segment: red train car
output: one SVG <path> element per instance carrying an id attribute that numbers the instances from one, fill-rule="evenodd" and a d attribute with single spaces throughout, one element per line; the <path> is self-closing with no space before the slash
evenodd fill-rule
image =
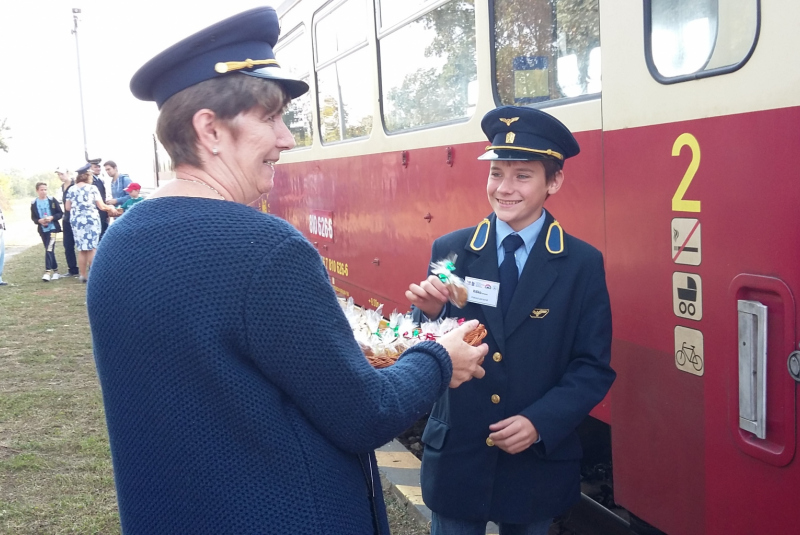
<path id="1" fill-rule="evenodd" d="M 337 290 L 364 305 L 407 310 L 403 290 L 424 276 L 433 238 L 479 221 L 491 211 L 485 195 L 486 164 L 475 160 L 487 144 L 479 125 L 482 114 L 500 104 L 539 106 L 571 127 L 581 146 L 581 154 L 567 163 L 565 186 L 545 205 L 569 232 L 589 242 L 604 252 L 613 313 L 613 365 L 619 376 L 608 397 L 591 414 L 610 427 L 615 501 L 659 530 L 676 534 L 795 533 L 800 470 L 796 457 L 798 360 L 789 357 L 799 347 L 795 295 L 800 288 L 800 62 L 792 59 L 800 46 L 800 3 L 771 0 L 488 0 L 296 0 L 279 7 L 284 35 L 276 50 L 279 62 L 307 80 L 312 90 L 286 113 L 299 146 L 281 157 L 272 194 L 259 207 L 290 221 L 317 246 Z"/>

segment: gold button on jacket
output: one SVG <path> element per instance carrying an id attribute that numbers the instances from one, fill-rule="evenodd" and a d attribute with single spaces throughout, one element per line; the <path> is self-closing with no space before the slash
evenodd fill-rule
<path id="1" fill-rule="evenodd" d="M 492 439 L 491 438 L 487 438 L 486 441 L 487 446 L 491 446 L 490 447 L 494 446 L 494 443 Z"/>
<path id="2" fill-rule="evenodd" d="M 497 352 L 495 352 L 492 357 L 495 362 L 499 362 L 502 360 L 502 356 L 501 353 Z"/>
<path id="3" fill-rule="evenodd" d="M 496 394 L 491 395 L 491 399 L 492 403 L 497 404 L 500 402 L 500 396 Z"/>

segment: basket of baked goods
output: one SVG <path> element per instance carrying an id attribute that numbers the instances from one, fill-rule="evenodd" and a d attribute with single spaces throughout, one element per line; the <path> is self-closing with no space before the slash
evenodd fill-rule
<path id="1" fill-rule="evenodd" d="M 435 341 L 441 336 L 459 326 L 465 320 L 450 318 L 428 322 L 419 325 L 414 322 L 410 314 L 401 314 L 395 311 L 386 320 L 382 315 L 382 304 L 375 310 L 362 308 L 355 305 L 352 298 L 339 300 L 353 332 L 354 336 L 370 364 L 376 368 L 384 368 L 393 365 L 403 352 L 414 345 L 423 341 Z M 474 346 L 480 345 L 487 333 L 484 325 L 480 325 L 465 337 L 466 342 Z"/>

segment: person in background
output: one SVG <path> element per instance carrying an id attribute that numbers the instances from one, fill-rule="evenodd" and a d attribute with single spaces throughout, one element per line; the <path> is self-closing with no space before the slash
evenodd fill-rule
<path id="1" fill-rule="evenodd" d="M 130 199 L 130 197 L 127 192 L 127 188 L 132 181 L 129 175 L 120 173 L 115 162 L 110 159 L 103 164 L 107 175 L 111 178 L 111 197 L 106 203 L 116 207 L 120 206 Z"/>
<path id="2" fill-rule="evenodd" d="M 607 393 L 616 375 L 610 366 L 611 314 L 602 254 L 592 246 L 565 233 L 552 214 L 543 208 L 546 198 L 559 192 L 564 180 L 563 162 L 581 150 L 568 128 L 552 116 L 534 108 L 507 106 L 488 111 L 480 124 L 490 143 L 481 159 L 490 163 L 486 192 L 493 213 L 477 225 L 450 233 L 434 241 L 431 259 L 435 262 L 456 251 L 455 274 L 465 279 L 468 288 L 479 284 L 482 291 L 471 294 L 462 310 L 448 303 L 449 291 L 435 275 L 410 287 L 405 296 L 427 317 L 451 316 L 478 319 L 487 327 L 491 359 L 487 359 L 485 378 L 447 392 L 436 403 L 422 437 L 424 448 L 421 483 L 424 502 L 433 512 L 431 535 L 484 535 L 488 520 L 497 522 L 503 535 L 545 535 L 554 516 L 560 515 L 580 499 L 580 460 L 583 453 L 576 428 Z"/>
<path id="3" fill-rule="evenodd" d="M 60 277 L 69 277 L 78 276 L 79 272 L 76 255 L 74 237 L 70 220 L 70 211 L 66 209 L 66 199 L 67 193 L 74 184 L 71 174 L 65 167 L 60 167 L 56 169 L 56 173 L 62 182 L 61 188 L 62 190 L 62 203 L 64 206 L 64 216 L 62 219 L 62 236 L 65 256 L 68 266 L 68 272 L 60 274 Z"/>
<path id="4" fill-rule="evenodd" d="M 4 217 L 1 205 L 0 208 L 0 286 L 5 286 L 9 284 L 3 281 L 2 276 L 4 268 L 5 254 L 5 245 L 4 241 L 5 225 Z"/>
<path id="5" fill-rule="evenodd" d="M 90 174 L 90 165 L 88 164 L 77 170 L 77 175 L 74 186 L 67 193 L 65 203 L 65 209 L 70 212 L 73 232 L 78 251 L 79 280 L 86 284 L 92 264 L 95 252 L 100 240 L 101 230 L 100 212 L 114 210 L 111 206 L 105 204 L 97 187 L 91 183 Z"/>
<path id="6" fill-rule="evenodd" d="M 48 185 L 43 182 L 37 182 L 36 187 L 37 197 L 31 202 L 31 219 L 36 225 L 45 249 L 45 272 L 42 277 L 42 281 L 47 282 L 59 279 L 57 260 L 55 255 L 56 234 L 61 232 L 60 220 L 63 216 L 63 211 L 57 199 L 48 195 Z"/>
<path id="7" fill-rule="evenodd" d="M 131 197 L 116 209 L 117 215 L 127 211 L 137 203 L 143 201 L 145 198 L 140 196 L 141 186 L 137 183 L 131 182 L 124 191 Z"/>
<path id="8" fill-rule="evenodd" d="M 468 322 L 436 342 L 426 341 L 412 347 L 391 368 L 373 369 L 357 345 L 316 248 L 286 221 L 247 206 L 272 190 L 277 160 L 296 143 L 282 116 L 291 99 L 308 92 L 308 84 L 290 78 L 272 52 L 281 30 L 275 9 L 259 7 L 226 19 L 170 47 L 140 68 L 130 82 L 133 95 L 158 104 L 157 135 L 172 159 L 176 176 L 110 227 L 95 260 L 87 298 L 95 359 L 104 401 L 122 530 L 126 534 L 210 533 L 219 534 L 254 533 L 384 535 L 390 534 L 373 449 L 391 440 L 424 414 L 443 391 L 482 373 L 479 363 L 487 346 L 470 347 L 462 339 L 478 322 Z M 137 292 L 130 292 L 131 281 L 138 281 Z"/>
<path id="9" fill-rule="evenodd" d="M 92 177 L 91 184 L 97 189 L 101 196 L 101 200 L 105 203 L 108 198 L 107 193 L 106 185 L 101 175 L 102 171 L 100 164 L 102 160 L 101 158 L 86 160 L 90 167 Z M 101 228 L 99 238 L 102 239 L 108 227 L 109 221 L 108 222 L 109 213 L 105 211 L 100 211 L 99 214 Z"/>

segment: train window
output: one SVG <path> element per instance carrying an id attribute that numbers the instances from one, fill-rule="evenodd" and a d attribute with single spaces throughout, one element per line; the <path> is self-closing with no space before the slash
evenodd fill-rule
<path id="1" fill-rule="evenodd" d="M 323 143 L 368 136 L 372 127 L 372 86 L 364 81 L 364 65 L 368 65 L 370 61 L 367 48 L 363 48 L 339 60 L 317 72 L 320 130 Z"/>
<path id="2" fill-rule="evenodd" d="M 308 83 L 309 79 L 309 57 L 306 52 L 303 26 L 299 27 L 286 34 L 276 47 L 276 57 L 282 69 L 286 70 L 291 75 Z M 294 137 L 297 148 L 310 146 L 313 140 L 312 127 L 312 104 L 310 94 L 306 94 L 291 101 L 284 114 L 284 120 Z"/>
<path id="3" fill-rule="evenodd" d="M 495 69 L 495 83 L 498 99 L 503 105 L 521 105 L 595 94 L 601 91 L 600 72 L 599 0 L 495 0 L 493 4 L 494 22 L 493 32 Z"/>
<path id="4" fill-rule="evenodd" d="M 760 0 L 652 0 L 645 2 L 646 56 L 648 67 L 654 78 L 661 83 L 672 83 L 734 71 L 741 67 L 751 55 L 758 38 L 760 11 Z"/>
<path id="5" fill-rule="evenodd" d="M 335 5 L 321 15 L 315 26 L 315 66 L 318 94 L 318 109 L 321 141 L 327 143 L 368 136 L 372 127 L 372 104 L 373 100 L 372 84 L 364 78 L 364 66 L 370 64 L 366 36 L 367 20 L 365 0 L 346 0 Z"/>
<path id="6" fill-rule="evenodd" d="M 379 33 L 380 69 L 383 120 L 388 133 L 469 118 L 474 111 L 477 74 L 474 0 L 453 0 L 448 2 L 433 2 L 417 11 L 417 17 Z M 388 6 L 404 5 L 398 0 L 385 1 L 381 2 L 382 14 Z"/>
<path id="7" fill-rule="evenodd" d="M 367 13 L 365 0 L 347 0 L 336 5 L 334 9 L 324 14 L 316 24 L 316 63 L 323 63 L 361 44 L 366 42 Z"/>
<path id="8" fill-rule="evenodd" d="M 425 7 L 433 5 L 435 3 L 443 4 L 442 0 L 379 0 L 379 27 L 383 30 L 387 29 L 411 17 Z"/>

